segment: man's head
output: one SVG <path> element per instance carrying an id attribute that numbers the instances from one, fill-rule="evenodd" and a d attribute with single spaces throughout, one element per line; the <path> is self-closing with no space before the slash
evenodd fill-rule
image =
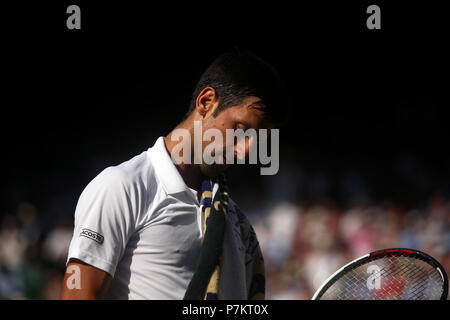
<path id="1" fill-rule="evenodd" d="M 242 53 L 232 52 L 223 54 L 214 61 L 201 76 L 192 95 L 189 111 L 186 115 L 185 122 L 192 123 L 196 121 L 201 121 L 203 132 L 212 128 L 220 130 L 224 139 L 222 143 L 224 156 L 226 147 L 233 147 L 237 156 L 239 146 L 235 141 L 233 146 L 226 146 L 226 129 L 241 129 L 245 131 L 249 129 L 271 129 L 279 126 L 286 119 L 287 99 L 277 72 L 274 68 L 260 58 L 248 52 Z M 226 164 L 209 164 L 203 163 L 199 166 L 203 174 L 210 176 L 215 176 L 226 168 Z M 251 141 L 246 140 L 244 154 L 248 155 Z M 203 142 L 202 152 L 207 145 L 211 142 Z"/>
<path id="2" fill-rule="evenodd" d="M 264 118 L 276 126 L 278 126 L 285 121 L 287 102 L 287 98 L 277 71 L 268 63 L 260 58 L 249 52 L 228 52 L 219 56 L 206 70 L 201 76 L 194 90 L 188 111 L 186 117 L 190 115 L 196 108 L 199 94 L 207 87 L 213 88 L 219 101 L 219 105 L 213 116 L 216 116 L 222 111 L 227 108 L 240 105 L 245 98 L 252 96 L 260 98 L 260 104 L 264 109 Z"/>

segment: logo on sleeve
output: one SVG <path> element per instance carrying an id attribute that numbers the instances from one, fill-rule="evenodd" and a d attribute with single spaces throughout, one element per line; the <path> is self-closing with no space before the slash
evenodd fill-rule
<path id="1" fill-rule="evenodd" d="M 100 244 L 102 244 L 104 240 L 104 237 L 100 234 L 91 230 L 84 228 L 86 229 L 82 229 L 80 236 L 83 236 L 95 241 L 99 243 Z"/>

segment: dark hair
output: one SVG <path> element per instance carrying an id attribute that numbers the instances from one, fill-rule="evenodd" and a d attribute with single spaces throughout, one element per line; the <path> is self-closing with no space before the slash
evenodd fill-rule
<path id="1" fill-rule="evenodd" d="M 186 117 L 194 111 L 198 95 L 204 88 L 209 87 L 214 88 L 219 100 L 219 106 L 214 115 L 215 116 L 226 108 L 237 105 L 245 98 L 251 96 L 256 96 L 262 100 L 264 115 L 267 120 L 276 125 L 280 125 L 285 122 L 288 106 L 288 100 L 285 95 L 284 88 L 277 71 L 268 63 L 260 58 L 249 52 L 228 52 L 219 56 L 206 70 L 201 76 L 193 93 L 188 113 L 187 112 Z"/>

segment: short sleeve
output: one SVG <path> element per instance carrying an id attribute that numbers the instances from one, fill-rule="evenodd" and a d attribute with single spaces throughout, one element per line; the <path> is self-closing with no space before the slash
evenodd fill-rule
<path id="1" fill-rule="evenodd" d="M 132 186 L 128 181 L 126 174 L 123 170 L 117 167 L 109 167 L 103 171 L 89 183 L 80 196 L 75 212 L 74 233 L 70 245 L 67 260 L 75 258 L 104 271 L 114 276 L 117 265 L 124 252 L 129 238 L 135 230 L 137 210 L 132 201 L 136 196 Z"/>

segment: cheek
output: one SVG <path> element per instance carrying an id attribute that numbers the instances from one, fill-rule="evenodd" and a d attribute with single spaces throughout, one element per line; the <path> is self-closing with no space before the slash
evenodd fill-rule
<path id="1" fill-rule="evenodd" d="M 234 128 L 236 115 L 234 109 L 235 108 L 228 108 L 219 113 L 219 114 L 216 118 L 216 126 L 219 130 L 232 129 Z"/>
<path id="2" fill-rule="evenodd" d="M 218 130 L 219 131 L 221 135 L 217 138 L 222 138 L 222 148 L 226 148 L 226 132 L 227 126 L 225 122 L 222 120 L 217 118 L 209 122 L 205 123 L 202 129 L 203 129 L 203 133 L 202 142 L 203 148 L 204 150 L 206 146 L 215 146 L 219 149 L 221 149 L 219 145 L 218 146 L 219 141 L 217 139 L 216 141 L 216 133 L 213 134 L 213 138 L 209 140 L 207 140 L 206 136 L 208 135 L 204 134 L 210 129 L 214 129 L 214 131 Z"/>
<path id="3" fill-rule="evenodd" d="M 227 129 L 233 129 L 235 124 L 233 120 L 228 117 L 221 117 L 216 119 L 216 128 L 222 131 L 224 131 Z"/>
<path id="4" fill-rule="evenodd" d="M 234 129 L 235 125 L 234 121 L 230 120 L 226 118 L 221 118 L 223 119 L 217 119 L 216 123 L 215 124 L 215 128 L 217 129 L 221 132 L 223 141 L 222 141 L 224 148 L 226 145 L 226 130 L 229 129 Z"/>

